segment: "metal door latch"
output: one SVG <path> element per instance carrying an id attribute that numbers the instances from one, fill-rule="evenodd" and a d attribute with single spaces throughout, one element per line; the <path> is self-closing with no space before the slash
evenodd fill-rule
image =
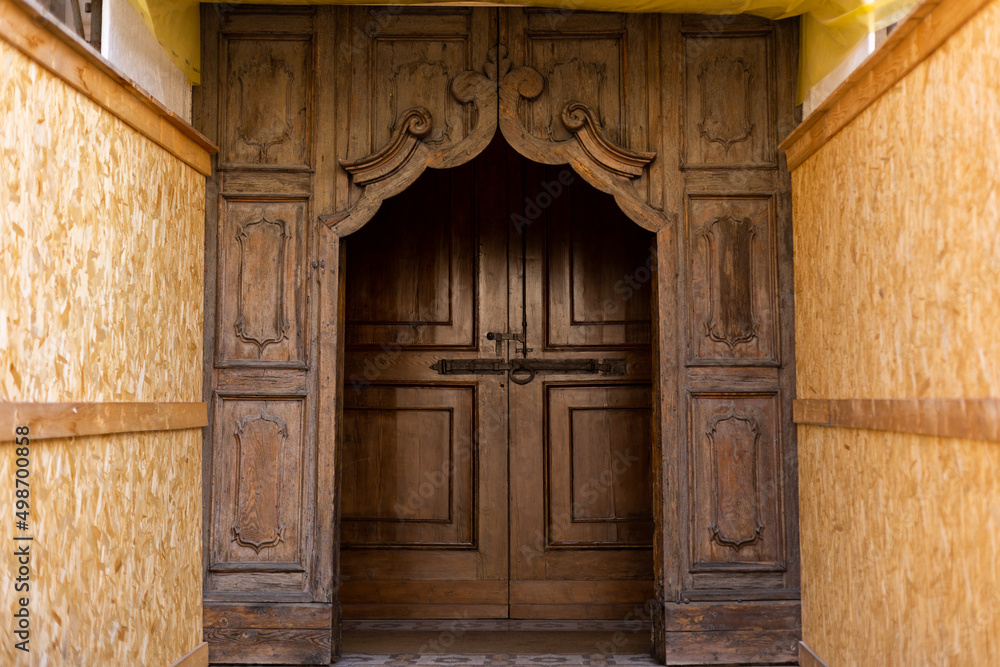
<path id="1" fill-rule="evenodd" d="M 488 340 L 492 340 L 496 342 L 496 356 L 501 357 L 504 355 L 503 345 L 504 341 L 510 340 L 521 344 L 521 348 L 515 350 L 517 354 L 525 354 L 531 351 L 531 348 L 526 348 L 524 334 L 520 333 L 489 332 L 485 335 Z"/>

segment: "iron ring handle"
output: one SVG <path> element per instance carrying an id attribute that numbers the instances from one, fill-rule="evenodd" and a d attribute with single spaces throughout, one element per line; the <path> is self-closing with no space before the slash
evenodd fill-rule
<path id="1" fill-rule="evenodd" d="M 516 384 L 523 385 L 530 383 L 535 376 L 535 371 L 530 368 L 522 366 L 514 366 L 509 371 L 509 379 Z"/>

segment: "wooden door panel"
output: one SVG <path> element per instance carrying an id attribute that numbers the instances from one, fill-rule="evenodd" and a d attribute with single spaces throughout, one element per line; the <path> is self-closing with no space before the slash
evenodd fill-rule
<path id="1" fill-rule="evenodd" d="M 790 187 L 776 143 L 793 125 L 794 29 L 757 18 L 618 14 L 537 9 L 343 7 L 205 8 L 204 86 L 195 93 L 199 127 L 221 147 L 210 207 L 206 290 L 215 291 L 206 310 L 206 389 L 213 397 L 206 470 L 206 612 L 240 605 L 242 618 L 205 614 L 213 662 L 326 662 L 336 650 L 338 602 L 346 617 L 623 617 L 655 596 L 660 657 L 695 648 L 708 660 L 776 662 L 792 658 L 775 648 L 794 633 L 798 582 L 795 434 L 789 418 L 793 387 Z M 440 359 L 498 359 L 487 332 L 519 333 L 526 322 L 527 343 L 501 345 L 505 361 L 525 346 L 532 360 L 623 358 L 628 371 L 621 377 L 542 373 L 525 386 L 503 376 L 442 377 L 429 366 Z M 496 126 L 524 156 L 570 166 L 523 165 L 499 148 L 469 171 L 422 170 L 467 161 Z M 614 472 L 633 441 L 654 443 L 619 478 Z M 618 212 L 619 205 L 656 235 L 656 242 Z M 415 123 L 394 135 L 406 110 L 416 107 Z M 648 509 L 660 520 L 650 549 Z M 346 164 L 367 156 L 377 164 L 351 170 Z M 610 484 L 586 485 L 609 470 Z M 381 204 L 382 216 L 357 232 Z M 584 179 L 618 200 L 582 187 Z M 407 148 L 393 153 L 392 136 Z"/>
<path id="2" fill-rule="evenodd" d="M 653 529 L 650 466 L 651 391 L 648 385 L 577 384 L 546 386 L 547 514 L 547 547 L 564 549 L 621 546 L 651 546 Z"/>
<path id="3" fill-rule="evenodd" d="M 674 293 L 680 302 L 676 318 L 665 307 L 660 322 L 677 342 L 660 346 L 661 358 L 676 364 L 675 402 L 664 408 L 664 490 L 668 492 L 664 521 L 665 551 L 664 576 L 666 624 L 686 614 L 687 601 L 719 610 L 714 622 L 667 628 L 658 657 L 668 659 L 699 645 L 710 646 L 720 662 L 738 655 L 728 646 L 740 646 L 741 660 L 761 662 L 794 661 L 787 630 L 774 626 L 755 631 L 753 645 L 746 642 L 760 612 L 747 607 L 726 612 L 727 600 L 758 600 L 770 617 L 797 628 L 797 609 L 780 601 L 798 599 L 798 553 L 794 427 L 788 417 L 794 386 L 791 250 L 791 207 L 789 179 L 776 148 L 776 138 L 789 132 L 793 124 L 794 27 L 750 17 L 684 16 L 678 31 L 667 35 L 663 54 L 681 64 L 676 76 L 665 80 L 663 95 L 683 99 L 676 112 L 680 140 L 677 205 L 682 217 L 676 234 L 677 282 L 659 286 L 668 303 Z"/>
<path id="4" fill-rule="evenodd" d="M 440 358 L 495 358 L 495 346 L 486 339 L 486 331 L 502 331 L 506 325 L 507 295 L 506 191 L 508 155 L 499 143 L 487 149 L 485 157 L 448 171 L 427 170 L 412 188 L 385 203 L 371 223 L 347 239 L 347 337 L 342 446 L 341 562 L 343 613 L 347 617 L 361 618 L 506 617 L 507 613 L 507 416 L 503 376 L 443 377 L 430 367 Z"/>
<path id="5" fill-rule="evenodd" d="M 546 326 L 546 348 L 639 346 L 649 350 L 651 326 L 650 282 L 652 273 L 652 239 L 650 234 L 627 219 L 612 199 L 591 187 L 575 176 L 564 177 L 565 167 L 545 169 L 546 177 L 553 176 L 552 180 L 545 180 L 534 198 L 544 203 L 551 200 L 547 214 L 545 281 L 547 298 L 544 319 Z"/>
<path id="6" fill-rule="evenodd" d="M 511 615 L 522 618 L 615 618 L 624 605 L 642 605 L 652 592 L 652 482 L 650 476 L 652 441 L 649 256 L 652 237 L 625 216 L 610 198 L 580 180 L 563 177 L 558 168 L 527 164 L 525 178 L 525 207 L 553 189 L 550 184 L 560 180 L 566 187 L 554 196 L 531 224 L 522 226 L 525 274 L 511 292 L 524 295 L 523 312 L 518 299 L 512 300 L 511 326 L 514 331 L 526 319 L 528 359 L 623 359 L 626 375 L 611 377 L 549 373 L 510 388 L 511 432 Z M 614 288 L 639 267 L 648 272 L 625 300 Z M 521 276 L 520 252 L 511 257 L 511 275 Z"/>
<path id="7" fill-rule="evenodd" d="M 769 195 L 732 196 L 690 195 L 688 199 L 687 224 L 687 264 L 690 305 L 688 351 L 688 365 L 745 365 L 762 366 L 779 364 L 776 230 L 773 196 Z"/>
<path id="8" fill-rule="evenodd" d="M 379 224 L 367 226 L 348 239 L 349 257 L 347 276 L 347 345 L 405 345 L 409 348 L 427 346 L 473 349 L 476 303 L 477 267 L 472 172 L 466 168 L 444 171 L 429 171 L 405 195 L 386 200 L 379 214 Z"/>
<path id="9" fill-rule="evenodd" d="M 305 558 L 308 541 L 303 531 L 301 502 L 305 461 L 303 435 L 305 411 L 303 397 L 250 397 L 219 395 L 215 401 L 216 439 L 212 464 L 214 497 L 212 520 L 212 547 L 208 587 L 214 592 L 247 592 L 265 590 L 277 597 L 307 593 Z"/>
<path id="10" fill-rule="evenodd" d="M 475 387 L 396 385 L 378 384 L 349 394 L 344 408 L 342 526 L 342 546 L 349 547 L 377 545 L 381 548 L 434 545 L 439 548 L 474 548 L 476 450 L 467 444 L 475 441 Z"/>

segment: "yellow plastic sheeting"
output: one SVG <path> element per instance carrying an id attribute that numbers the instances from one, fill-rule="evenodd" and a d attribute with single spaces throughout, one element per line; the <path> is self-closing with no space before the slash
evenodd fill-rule
<path id="1" fill-rule="evenodd" d="M 799 81 L 799 98 L 838 65 L 868 33 L 896 20 L 918 0 L 732 0 L 498 0 L 495 4 L 526 5 L 551 8 L 555 11 L 606 11 L 650 13 L 750 14 L 774 20 L 803 15 Z M 172 61 L 182 69 L 193 84 L 200 81 L 200 20 L 197 0 L 129 0 L 140 13 Z M 330 0 L 326 2 L 311 0 L 259 0 L 263 4 L 322 4 L 387 5 L 430 4 L 436 0 L 399 0 L 388 2 L 376 0 Z"/>
<path id="2" fill-rule="evenodd" d="M 828 0 L 821 6 L 804 13 L 801 20 L 799 74 L 797 90 L 797 102 L 801 103 L 807 92 L 846 59 L 849 53 L 870 33 L 883 28 L 901 19 L 917 4 L 919 0 L 874 0 L 864 3 L 853 0 Z"/>

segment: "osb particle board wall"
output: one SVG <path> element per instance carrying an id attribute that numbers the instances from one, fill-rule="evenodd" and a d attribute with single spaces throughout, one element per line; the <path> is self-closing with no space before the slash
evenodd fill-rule
<path id="1" fill-rule="evenodd" d="M 1000 230 L 997 220 L 1000 188 L 1000 3 L 993 2 L 793 173 L 795 237 L 797 385 L 799 398 L 983 398 L 1000 396 Z M 799 436 L 804 642 L 830 665 L 1000 664 L 1000 443 L 801 426 Z"/>
<path id="2" fill-rule="evenodd" d="M 0 40 L 0 252 L 5 268 L 0 274 L 0 399 L 8 401 L 199 401 L 201 396 L 204 177 Z M 201 436 L 196 430 L 39 441 L 32 449 L 32 628 L 30 657 L 14 651 L 9 629 L 0 645 L 0 663 L 64 665 L 168 665 L 201 642 Z M 14 451 L 8 444 L 0 450 L 0 540 L 12 545 Z M 12 629 L 13 583 L 9 557 L 0 568 L 0 627 Z"/>

